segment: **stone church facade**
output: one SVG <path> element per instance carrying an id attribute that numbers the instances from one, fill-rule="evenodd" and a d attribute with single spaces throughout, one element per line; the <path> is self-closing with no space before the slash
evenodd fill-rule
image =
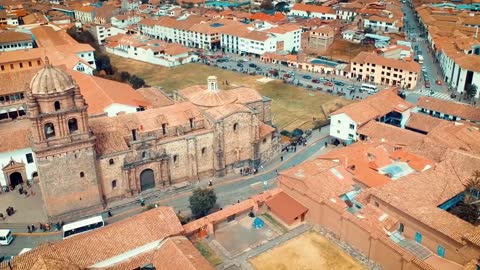
<path id="1" fill-rule="evenodd" d="M 195 86 L 175 92 L 175 104 L 131 114 L 124 114 L 113 117 L 88 118 L 86 103 L 73 79 L 61 70 L 52 66 L 46 61 L 46 66 L 35 75 L 26 94 L 29 119 L 31 123 L 31 141 L 37 165 L 40 184 L 47 214 L 52 221 L 101 211 L 113 200 L 138 195 L 146 191 L 164 188 L 182 183 L 196 181 L 203 177 L 222 176 L 255 168 L 279 154 L 281 150 L 279 139 L 271 123 L 271 102 L 268 98 L 262 97 L 253 89 L 241 88 L 225 91 L 219 89 L 216 77 L 210 76 L 206 86 Z"/>

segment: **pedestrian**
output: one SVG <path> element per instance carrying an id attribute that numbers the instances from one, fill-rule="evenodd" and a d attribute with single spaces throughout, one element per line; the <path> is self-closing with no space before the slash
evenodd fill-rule
<path id="1" fill-rule="evenodd" d="M 283 156 L 281 156 L 280 160 L 281 158 L 281 162 L 283 162 Z"/>
<path id="2" fill-rule="evenodd" d="M 33 223 L 31 226 L 31 230 L 33 233 L 36 229 L 36 228 Z"/>
<path id="3" fill-rule="evenodd" d="M 326 148 L 328 144 L 325 140 L 324 146 L 325 144 L 325 148 Z"/>
<path id="4" fill-rule="evenodd" d="M 107 212 L 108 216 L 108 217 L 112 217 L 114 215 L 112 214 L 110 209 L 109 208 Z"/>
<path id="5" fill-rule="evenodd" d="M 209 186 L 213 186 L 212 180 L 209 180 Z"/>
<path id="6" fill-rule="evenodd" d="M 2 221 L 6 219 L 5 218 L 3 214 L 4 213 L 0 213 L 0 218 Z"/>
<path id="7" fill-rule="evenodd" d="M 30 225 L 28 225 L 27 228 L 28 233 L 31 233 L 32 232 L 31 229 Z"/>

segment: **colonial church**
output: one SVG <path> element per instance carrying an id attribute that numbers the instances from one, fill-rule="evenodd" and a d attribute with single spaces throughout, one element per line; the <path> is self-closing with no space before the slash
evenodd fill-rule
<path id="1" fill-rule="evenodd" d="M 14 125 L 21 126 L 28 122 L 29 129 L 11 129 L 10 133 L 21 138 L 27 137 L 34 156 L 33 162 L 12 158 L 3 171 L 7 185 L 16 185 L 29 178 L 26 168 L 31 162 L 36 167 L 46 212 L 51 221 L 77 214 L 93 213 L 102 210 L 111 201 L 130 196 L 136 196 L 145 191 L 164 188 L 180 183 L 195 181 L 203 177 L 222 176 L 257 167 L 280 153 L 280 142 L 271 123 L 271 100 L 258 94 L 255 90 L 242 87 L 230 90 L 220 90 L 216 76 L 208 77 L 207 85 L 194 86 L 174 92 L 173 104 L 138 112 L 108 117 L 90 117 L 87 113 L 88 105 L 82 95 L 82 91 L 71 77 L 61 69 L 53 66 L 46 61 L 44 68 L 36 73 L 25 93 L 28 120 L 17 121 Z M 18 144 L 9 148 L 10 152 L 26 148 Z"/>

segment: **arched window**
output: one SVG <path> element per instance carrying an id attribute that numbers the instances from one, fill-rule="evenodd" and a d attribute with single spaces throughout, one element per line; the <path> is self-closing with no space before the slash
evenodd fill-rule
<path id="1" fill-rule="evenodd" d="M 112 189 L 116 188 L 117 184 L 117 180 L 113 180 L 111 183 Z"/>
<path id="2" fill-rule="evenodd" d="M 44 130 L 45 136 L 47 139 L 55 136 L 55 129 L 53 124 L 51 123 L 46 123 L 44 126 Z"/>
<path id="3" fill-rule="evenodd" d="M 113 165 L 114 164 L 114 160 L 113 159 L 109 159 L 109 165 Z"/>
<path id="4" fill-rule="evenodd" d="M 203 147 L 201 150 L 201 154 L 204 155 L 205 155 L 206 151 L 206 147 Z"/>
<path id="5" fill-rule="evenodd" d="M 78 126 L 77 121 L 75 118 L 72 118 L 68 120 L 68 124 L 69 132 L 72 133 L 78 130 Z"/>
<path id="6" fill-rule="evenodd" d="M 146 152 L 144 152 L 146 151 L 142 152 L 142 158 L 146 158 Z"/>
<path id="7" fill-rule="evenodd" d="M 59 101 L 55 101 L 54 103 L 54 107 L 55 111 L 57 111 L 61 109 L 61 106 Z"/>
<path id="8" fill-rule="evenodd" d="M 238 123 L 235 123 L 233 126 L 233 130 L 236 131 L 238 130 Z"/>
<path id="9" fill-rule="evenodd" d="M 174 155 L 173 157 L 173 161 L 175 164 L 178 160 L 178 155 Z"/>
<path id="10" fill-rule="evenodd" d="M 83 178 L 85 174 L 83 173 L 85 172 L 80 172 L 80 177 Z"/>

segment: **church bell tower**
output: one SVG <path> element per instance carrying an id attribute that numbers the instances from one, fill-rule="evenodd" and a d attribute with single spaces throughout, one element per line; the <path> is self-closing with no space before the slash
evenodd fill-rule
<path id="1" fill-rule="evenodd" d="M 52 66 L 46 58 L 44 68 L 38 71 L 33 78 L 26 93 L 28 110 L 28 116 L 32 124 L 31 131 L 32 147 L 36 157 L 45 210 L 51 220 L 68 218 L 69 214 L 74 215 L 86 214 L 90 211 L 94 212 L 102 209 L 102 203 L 100 187 L 97 179 L 96 156 L 94 148 L 95 138 L 89 130 L 88 123 L 87 106 L 78 86 L 68 74 L 59 68 Z"/>

